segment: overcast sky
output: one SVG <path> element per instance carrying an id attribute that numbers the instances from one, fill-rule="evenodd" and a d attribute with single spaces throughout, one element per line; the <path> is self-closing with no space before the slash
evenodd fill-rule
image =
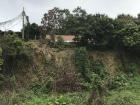
<path id="1" fill-rule="evenodd" d="M 135 16 L 137 16 L 138 13 L 140 13 L 140 0 L 0 0 L 0 22 L 7 21 L 5 20 L 11 19 L 17 16 L 21 13 L 23 5 L 25 8 L 26 14 L 29 16 L 30 20 L 30 22 L 35 22 L 39 24 L 40 24 L 41 20 L 41 19 L 43 16 L 43 14 L 54 7 L 66 8 L 72 10 L 78 6 L 80 6 L 84 9 L 86 9 L 88 13 L 93 13 L 91 14 L 100 13 L 104 13 L 111 17 L 115 17 L 119 14 L 123 13 L 128 14 Z M 19 27 L 15 26 L 16 28 L 13 28 L 17 30 L 18 30 L 21 25 Z"/>

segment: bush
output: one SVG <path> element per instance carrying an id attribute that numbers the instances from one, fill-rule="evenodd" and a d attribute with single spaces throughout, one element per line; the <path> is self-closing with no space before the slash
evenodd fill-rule
<path id="1" fill-rule="evenodd" d="M 85 80 L 85 82 L 87 82 L 91 85 L 88 85 L 88 88 L 92 88 L 99 87 L 102 85 L 106 85 L 104 83 L 108 77 L 109 75 L 105 66 L 102 61 L 98 60 L 89 60 L 88 52 L 87 52 L 86 48 L 82 48 L 84 47 L 80 48 L 77 48 L 75 51 L 75 63 L 78 70 L 81 74 L 82 76 Z"/>
<path id="2" fill-rule="evenodd" d="M 49 79 L 42 83 L 38 82 L 40 83 L 35 83 L 31 86 L 31 90 L 35 93 L 33 94 L 43 94 L 41 93 L 46 94 L 52 91 L 53 81 L 53 79 L 51 78 L 47 78 Z"/>
<path id="3" fill-rule="evenodd" d="M 19 38 L 15 35 L 9 35 L 5 37 L 2 40 L 1 44 L 3 53 L 2 52 L 3 61 L 4 59 L 3 68 L 3 73 L 7 74 L 12 75 L 19 70 L 23 70 L 24 68 L 24 70 L 28 68 L 32 62 L 32 53 L 33 55 L 32 49 L 27 46 L 26 45 L 24 41 Z"/>
<path id="4" fill-rule="evenodd" d="M 122 87 L 127 86 L 127 82 L 128 82 L 127 76 L 123 73 L 121 73 L 117 75 L 111 79 L 109 85 L 109 89 L 117 89 Z"/>
<path id="5" fill-rule="evenodd" d="M 133 63 L 130 63 L 127 67 L 127 72 L 129 73 L 136 74 L 138 72 L 138 68 L 137 64 Z"/>
<path id="6" fill-rule="evenodd" d="M 94 61 L 93 59 L 91 62 L 91 68 L 92 72 L 93 72 L 98 75 L 101 79 L 105 79 L 108 75 L 107 69 L 106 68 L 102 61 L 98 60 Z"/>
<path id="7" fill-rule="evenodd" d="M 88 58 L 88 53 L 86 49 L 87 48 L 82 47 L 81 48 L 77 48 L 75 51 L 75 64 L 78 70 L 78 72 L 80 72 L 82 77 L 86 80 L 84 81 L 90 82 L 89 74 L 90 68 L 90 62 Z"/>

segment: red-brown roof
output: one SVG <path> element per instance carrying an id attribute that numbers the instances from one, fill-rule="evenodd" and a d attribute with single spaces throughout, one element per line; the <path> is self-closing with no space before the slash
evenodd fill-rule
<path id="1" fill-rule="evenodd" d="M 62 35 L 61 37 L 65 40 L 63 41 L 72 40 L 74 39 L 74 36 L 70 35 Z"/>
<path id="2" fill-rule="evenodd" d="M 59 36 L 61 36 L 65 42 L 73 42 L 73 39 L 76 37 L 73 35 L 55 35 L 55 39 L 56 38 Z M 47 35 L 47 38 L 50 39 L 50 35 Z"/>

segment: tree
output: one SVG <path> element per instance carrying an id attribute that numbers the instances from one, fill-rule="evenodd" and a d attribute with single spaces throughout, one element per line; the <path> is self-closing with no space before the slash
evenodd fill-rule
<path id="1" fill-rule="evenodd" d="M 89 39 L 88 38 L 89 44 L 93 45 L 92 46 L 96 45 L 94 46 L 105 46 L 109 45 L 110 40 L 111 40 L 114 28 L 113 21 L 112 19 L 105 15 L 101 14 L 95 14 L 97 15 L 93 15 L 91 18 L 91 19 L 92 20 L 87 23 L 92 25 L 90 26 L 89 24 L 90 28 L 89 26 L 89 30 L 88 34 L 89 33 L 88 37 Z"/>
<path id="2" fill-rule="evenodd" d="M 122 36 L 122 40 L 124 44 L 124 46 L 129 47 L 133 47 L 139 45 L 140 45 L 140 34 L 138 25 L 134 23 L 132 23 L 134 24 L 131 23 L 127 24 L 121 31 L 120 29 L 120 33 Z"/>
<path id="3" fill-rule="evenodd" d="M 113 22 L 115 22 L 114 27 L 115 25 L 115 40 L 116 38 L 115 42 L 116 42 L 118 47 L 120 48 L 125 47 L 132 47 L 130 48 L 134 47 L 133 48 L 137 46 L 139 46 L 140 42 L 140 34 L 139 30 L 140 30 L 139 26 L 138 21 L 135 20 L 138 20 L 129 15 L 120 15 L 122 16 L 118 16 L 118 18 Z"/>
<path id="4" fill-rule="evenodd" d="M 103 14 L 97 14 L 93 15 L 91 14 L 87 14 L 87 12 L 83 9 L 80 7 L 76 7 L 78 8 L 74 9 L 72 14 L 70 14 L 66 21 L 64 26 L 65 28 L 65 32 L 71 34 L 75 35 L 75 40 L 76 42 L 80 42 L 80 45 L 85 46 L 92 46 L 92 47 L 97 45 L 98 46 L 104 46 L 109 45 L 110 40 L 112 39 L 112 35 L 114 27 L 113 23 L 113 19 L 112 19 L 107 16 Z"/>
<path id="5" fill-rule="evenodd" d="M 87 12 L 83 9 L 80 7 L 78 7 L 73 10 L 73 15 L 77 17 L 83 17 L 84 18 L 85 17 L 86 19 Z"/>
<path id="6" fill-rule="evenodd" d="M 87 24 L 88 26 L 86 19 L 87 21 L 87 15 L 86 11 L 81 8 L 82 7 L 76 7 L 78 8 L 74 9 L 72 14 L 71 14 L 67 17 L 67 21 L 65 21 L 63 29 L 65 30 L 65 34 L 71 34 L 75 35 L 75 41 L 78 42 L 79 42 L 81 37 L 79 36 L 85 35 L 86 32 L 87 34 L 87 27 L 88 29 Z"/>
<path id="7" fill-rule="evenodd" d="M 139 36 L 140 26 L 139 28 L 140 23 L 139 14 L 137 18 L 132 17 L 134 16 L 124 14 L 120 14 L 116 19 L 113 19 L 104 14 L 88 14 L 85 10 L 80 7 L 75 8 L 72 13 L 68 12 L 70 11 L 66 9 L 62 10 L 58 8 L 55 7 L 55 8 L 46 13 L 42 19 L 42 23 L 43 27 L 47 32 L 47 33 L 52 35 L 59 34 L 70 34 L 75 35 L 75 42 L 79 42 L 78 43 L 77 45 L 84 46 L 92 48 L 96 47 L 110 48 L 118 48 L 120 49 L 126 47 L 134 47 L 139 46 Z"/>
<path id="8" fill-rule="evenodd" d="M 51 35 L 59 33 L 62 28 L 62 26 L 64 22 L 65 20 L 66 22 L 66 18 L 69 14 L 69 11 L 67 9 L 61 10 L 60 9 L 55 7 L 56 8 L 52 8 L 54 9 L 48 11 L 48 13 L 45 13 L 44 16 L 45 17 L 43 17 L 41 22 L 44 28 L 44 30 L 46 30 L 48 34 L 52 34 Z"/>
<path id="9" fill-rule="evenodd" d="M 41 31 L 39 26 L 35 23 L 30 24 L 29 22 L 25 28 L 25 39 L 39 39 L 41 35 Z"/>

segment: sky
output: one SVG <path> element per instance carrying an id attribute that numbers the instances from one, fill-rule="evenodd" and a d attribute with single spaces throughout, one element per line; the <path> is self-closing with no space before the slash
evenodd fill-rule
<path id="1" fill-rule="evenodd" d="M 140 0 L 0 0 L 0 22 L 2 22 L 13 18 L 19 15 L 22 11 L 23 5 L 25 8 L 26 14 L 28 15 L 31 23 L 34 22 L 38 24 L 40 24 L 42 18 L 44 13 L 45 13 L 50 9 L 55 8 L 53 7 L 58 7 L 62 9 L 66 8 L 71 10 L 71 11 L 78 6 L 82 7 L 84 9 L 89 13 L 95 14 L 98 13 L 102 13 L 106 14 L 111 17 L 114 18 L 119 14 L 126 13 L 124 14 L 129 14 L 133 16 L 137 16 L 138 13 L 140 13 Z M 20 22 L 20 23 L 14 26 L 8 27 L 9 29 L 17 31 L 21 29 L 22 25 L 22 22 Z M 3 26 L 2 30 L 4 28 Z M 1 30 L 1 26 L 0 28 Z"/>

